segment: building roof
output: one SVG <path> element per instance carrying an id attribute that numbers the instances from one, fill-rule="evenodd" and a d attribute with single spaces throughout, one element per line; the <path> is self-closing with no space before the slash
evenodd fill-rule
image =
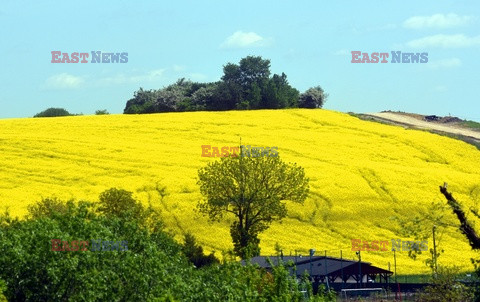
<path id="1" fill-rule="evenodd" d="M 269 259 L 273 265 L 277 265 L 280 261 L 286 264 L 291 261 L 296 266 L 296 275 L 301 275 L 306 272 L 310 274 L 311 270 L 311 276 L 342 276 L 342 269 L 344 275 L 348 275 L 359 274 L 360 266 L 362 275 L 393 274 L 393 272 L 371 265 L 371 263 L 362 261 L 360 265 L 358 261 L 349 260 L 331 257 L 319 256 L 314 256 L 310 258 L 309 256 L 282 256 L 258 256 L 250 259 L 250 263 L 259 265 L 259 266 L 267 269 L 271 269 L 271 265 L 267 259 Z M 245 260 L 241 262 L 245 265 Z"/>

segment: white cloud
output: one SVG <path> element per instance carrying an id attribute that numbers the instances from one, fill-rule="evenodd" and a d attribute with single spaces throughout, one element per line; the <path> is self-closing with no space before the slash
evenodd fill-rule
<path id="1" fill-rule="evenodd" d="M 236 31 L 223 42 L 220 46 L 222 48 L 239 48 L 256 47 L 260 47 L 267 46 L 271 43 L 270 39 L 266 39 L 262 37 L 254 32 L 250 32 Z"/>
<path id="2" fill-rule="evenodd" d="M 448 48 L 460 48 L 469 47 L 473 46 L 480 45 L 480 36 L 472 37 L 465 36 L 464 34 L 449 35 L 441 34 L 429 36 L 426 37 L 410 41 L 406 44 L 410 47 L 417 48 L 437 47 Z"/>
<path id="3" fill-rule="evenodd" d="M 436 61 L 430 61 L 428 62 L 428 66 L 434 69 L 445 68 L 452 68 L 461 66 L 462 64 L 461 60 L 458 58 L 451 58 L 449 59 L 444 59 Z"/>
<path id="4" fill-rule="evenodd" d="M 84 79 L 81 77 L 79 77 L 65 73 L 61 73 L 61 74 L 54 75 L 48 78 L 45 83 L 47 88 L 62 89 L 71 89 L 80 87 L 84 82 Z"/>
<path id="5" fill-rule="evenodd" d="M 472 17 L 468 16 L 462 16 L 452 13 L 446 15 L 442 14 L 435 14 L 431 16 L 415 16 L 408 19 L 403 22 L 403 26 L 406 28 L 416 29 L 431 28 L 442 28 L 440 29 L 456 27 L 465 25 L 472 21 Z"/>

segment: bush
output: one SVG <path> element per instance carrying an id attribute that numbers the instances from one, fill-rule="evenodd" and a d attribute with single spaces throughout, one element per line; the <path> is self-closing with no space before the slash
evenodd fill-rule
<path id="1" fill-rule="evenodd" d="M 42 200 L 32 205 L 27 206 L 29 213 L 30 217 L 34 218 L 49 217 L 56 213 L 61 214 L 67 213 L 68 209 L 67 204 L 61 201 L 56 198 L 42 198 Z"/>
<path id="2" fill-rule="evenodd" d="M 141 203 L 137 202 L 132 196 L 132 193 L 122 189 L 112 188 L 100 194 L 99 200 L 100 198 L 99 207 L 99 211 L 109 217 L 115 216 L 118 217 L 125 217 L 132 216 L 143 220 L 144 208 Z"/>
<path id="3" fill-rule="evenodd" d="M 461 283 L 455 280 L 457 269 L 453 268 L 439 268 L 437 276 L 432 278 L 432 284 L 424 288 L 419 295 L 417 301 L 422 302 L 450 302 L 460 301 L 465 302 L 474 301 L 474 294 L 472 289 Z"/>
<path id="4" fill-rule="evenodd" d="M 153 234 L 140 227 L 136 221 L 123 219 L 116 217 L 96 216 L 93 211 L 91 203 L 82 202 L 78 204 L 68 203 L 68 211 L 62 214 L 50 210 L 51 216 L 14 222 L 0 229 L 0 278 L 6 280 L 8 287 L 6 291 L 7 298 L 12 301 L 37 301 L 74 300 L 99 301 L 114 300 L 145 301 L 154 297 L 161 297 L 173 294 L 177 300 L 182 298 L 182 293 L 189 293 L 188 285 L 181 276 L 191 274 L 189 266 L 173 239 L 161 231 Z M 88 240 L 127 241 L 128 251 L 91 251 L 88 245 L 88 251 L 52 251 L 52 238 L 71 242 L 75 240 Z"/>
<path id="5" fill-rule="evenodd" d="M 105 109 L 103 110 L 97 110 L 95 111 L 95 115 L 109 115 L 109 112 Z"/>
<path id="6" fill-rule="evenodd" d="M 33 117 L 51 117 L 66 116 L 70 116 L 73 114 L 71 114 L 66 110 L 62 108 L 49 108 L 37 114 Z"/>
<path id="7" fill-rule="evenodd" d="M 309 88 L 308 90 L 301 94 L 299 98 L 298 105 L 301 108 L 322 108 L 328 96 L 320 86 L 316 86 L 316 87 Z"/>

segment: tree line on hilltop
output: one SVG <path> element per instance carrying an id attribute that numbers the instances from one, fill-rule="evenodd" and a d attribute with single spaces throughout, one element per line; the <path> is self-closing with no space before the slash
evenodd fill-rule
<path id="1" fill-rule="evenodd" d="M 321 108 L 328 96 L 320 86 L 313 87 L 302 93 L 290 85 L 285 73 L 271 75 L 270 68 L 270 60 L 257 56 L 248 56 L 240 60 L 239 64 L 229 63 L 223 67 L 223 75 L 220 81 L 208 83 L 199 83 L 181 78 L 175 83 L 159 90 L 145 90 L 141 88 L 134 93 L 134 97 L 127 101 L 124 111 L 125 114 L 195 111 L 212 111 L 235 110 L 264 109 L 299 108 Z"/>
<path id="2" fill-rule="evenodd" d="M 124 109 L 124 114 L 135 114 L 173 112 L 200 111 L 214 111 L 295 108 L 322 108 L 328 96 L 320 86 L 312 87 L 302 93 L 290 85 L 285 73 L 271 75 L 270 66 L 270 60 L 264 59 L 260 56 L 248 56 L 240 60 L 239 64 L 227 63 L 223 68 L 223 75 L 220 81 L 203 83 L 190 81 L 184 78 L 178 79 L 175 83 L 163 88 L 146 90 L 142 88 L 134 92 L 134 97 L 128 100 Z M 72 114 L 62 108 L 48 108 L 33 117 L 52 117 L 78 115 L 83 114 Z M 107 110 L 98 110 L 94 113 L 98 115 L 108 114 Z"/>

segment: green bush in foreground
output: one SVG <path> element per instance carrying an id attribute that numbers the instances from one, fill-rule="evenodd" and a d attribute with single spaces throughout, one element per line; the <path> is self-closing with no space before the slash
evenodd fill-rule
<path id="1" fill-rule="evenodd" d="M 0 279 L 0 302 L 7 302 L 7 300 L 5 296 L 3 294 L 6 290 L 7 289 L 4 281 Z"/>
<path id="2" fill-rule="evenodd" d="M 422 302 L 451 302 L 460 301 L 465 302 L 474 301 L 474 293 L 473 289 L 455 280 L 457 269 L 453 268 L 446 268 L 440 267 L 437 276 L 432 278 L 431 284 L 422 290 L 419 295 L 417 301 Z"/>
<path id="3" fill-rule="evenodd" d="M 131 195 L 122 190 L 112 189 L 101 195 L 103 201 L 99 204 L 69 201 L 65 203 L 52 199 L 45 199 L 30 208 L 30 216 L 25 220 L 12 219 L 7 213 L 0 216 L 0 280 L 4 280 L 5 286 L 0 282 L 0 289 L 10 301 L 56 301 L 60 300 L 85 301 L 306 301 L 300 291 L 301 285 L 284 270 L 277 268 L 271 273 L 250 265 L 244 266 L 236 262 L 213 264 L 197 270 L 182 252 L 182 246 L 175 242 L 170 235 L 163 231 L 161 223 L 153 220 L 155 210 L 132 203 Z M 88 251 L 52 251 L 52 239 L 59 239 L 64 241 L 89 240 Z M 91 240 L 124 241 L 128 242 L 128 250 L 92 251 Z M 123 208 L 122 201 L 132 205 L 131 209 Z M 119 208 L 126 209 L 119 215 L 114 215 Z"/>

